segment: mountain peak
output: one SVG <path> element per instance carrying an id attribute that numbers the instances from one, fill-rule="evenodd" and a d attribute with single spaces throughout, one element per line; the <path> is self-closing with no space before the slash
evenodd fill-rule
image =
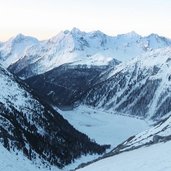
<path id="1" fill-rule="evenodd" d="M 26 36 L 20 33 L 15 36 L 9 39 L 10 43 L 11 42 L 22 40 L 26 38 Z"/>
<path id="2" fill-rule="evenodd" d="M 90 33 L 93 35 L 96 36 L 108 36 L 106 34 L 99 30 L 97 30 Z"/>
<path id="3" fill-rule="evenodd" d="M 141 36 L 134 31 L 132 31 L 125 34 L 126 35 L 130 37 L 139 37 Z"/>
<path id="4" fill-rule="evenodd" d="M 125 37 L 132 38 L 137 37 L 135 38 L 139 37 L 138 38 L 142 36 L 138 34 L 134 31 L 132 31 L 124 34 L 119 34 L 118 37 Z"/>
<path id="5" fill-rule="evenodd" d="M 30 36 L 26 36 L 20 33 L 21 34 L 16 35 L 16 36 L 9 39 L 9 42 L 13 42 L 12 43 L 16 42 L 20 42 L 25 40 L 28 41 L 38 42 L 38 39 L 35 38 Z"/>
<path id="6" fill-rule="evenodd" d="M 74 33 L 78 34 L 76 33 L 81 33 L 80 29 L 79 29 L 75 27 L 71 30 L 71 34 L 72 33 L 76 34 Z"/>
<path id="7" fill-rule="evenodd" d="M 26 36 L 24 34 L 20 33 L 14 37 L 17 39 L 18 38 L 25 38 Z"/>
<path id="8" fill-rule="evenodd" d="M 156 38 L 160 37 L 158 34 L 152 33 L 146 37 L 151 37 Z"/>

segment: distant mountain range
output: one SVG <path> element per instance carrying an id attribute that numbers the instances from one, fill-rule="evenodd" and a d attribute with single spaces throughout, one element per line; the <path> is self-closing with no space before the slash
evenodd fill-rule
<path id="1" fill-rule="evenodd" d="M 37 39 L 20 34 L 6 42 L 2 43 L 0 47 L 0 58 L 1 62 L 8 68 L 12 64 L 13 71 L 22 77 L 27 78 L 39 74 L 44 73 L 63 64 L 68 63 L 72 63 L 77 66 L 78 64 L 91 66 L 92 65 L 107 65 L 114 59 L 123 62 L 140 55 L 145 52 L 152 51 L 150 50 L 166 47 L 171 45 L 171 40 L 164 37 L 159 36 L 156 34 L 152 34 L 148 36 L 143 37 L 134 32 L 132 32 L 125 34 L 119 35 L 115 37 L 109 36 L 99 31 L 89 32 L 90 33 L 83 32 L 76 28 L 74 28 L 70 31 L 66 30 L 61 32 L 56 36 L 48 40 L 42 41 L 38 41 Z"/>

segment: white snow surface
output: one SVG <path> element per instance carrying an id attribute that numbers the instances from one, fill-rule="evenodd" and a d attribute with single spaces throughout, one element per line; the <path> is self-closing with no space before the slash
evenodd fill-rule
<path id="1" fill-rule="evenodd" d="M 170 117 L 167 119 L 162 123 L 158 124 L 157 125 L 153 127 L 148 130 L 142 132 L 136 135 L 135 136 L 134 138 L 129 141 L 127 141 L 123 144 L 129 147 L 127 147 L 122 149 L 123 152 L 126 149 L 131 149 L 131 147 L 137 147 L 143 145 L 144 145 L 151 142 L 151 140 L 152 142 L 155 135 L 165 138 L 163 137 L 171 136 L 171 117 Z M 115 152 L 115 149 L 114 150 Z"/>
<path id="2" fill-rule="evenodd" d="M 171 170 L 171 159 L 169 155 L 170 155 L 171 151 L 171 141 L 166 139 L 165 140 L 161 142 L 159 138 L 158 143 L 152 144 L 148 146 L 141 146 L 154 141 L 154 136 L 158 136 L 162 138 L 167 138 L 167 136 L 171 137 L 171 117 L 170 117 L 163 121 L 162 121 L 155 126 L 151 128 L 150 129 L 136 135 L 133 139 L 125 141 L 122 145 L 125 145 L 125 148 L 119 150 L 122 152 L 117 155 L 100 160 L 84 168 L 80 169 L 77 170 L 82 171 L 111 171 L 115 170 L 120 171 L 169 171 Z M 131 148 L 135 148 L 139 146 L 140 148 L 132 150 L 131 149 Z M 127 150 L 129 149 L 132 151 L 124 151 Z M 114 153 L 117 148 L 113 150 Z"/>
<path id="3" fill-rule="evenodd" d="M 169 142 L 156 144 L 148 147 L 144 147 L 139 149 L 127 152 L 125 152 L 115 156 L 101 160 L 90 165 L 82 169 L 79 169 L 79 171 L 115 171 L 113 170 L 120 171 L 170 171 L 171 169 L 171 160 L 170 156 L 171 150 L 171 141 L 167 141 Z"/>
<path id="4" fill-rule="evenodd" d="M 51 170 L 49 168 L 45 168 L 45 166 L 41 165 L 42 164 L 37 165 L 25 157 L 24 157 L 22 153 L 18 152 L 18 154 L 17 156 L 14 152 L 10 152 L 0 144 L 0 170 L 3 171 L 47 171 Z M 53 167 L 52 165 L 51 171 L 59 171 L 61 170 L 56 167 Z"/>
<path id="5" fill-rule="evenodd" d="M 82 105 L 75 109 L 71 111 L 59 111 L 63 116 L 66 119 L 78 130 L 86 134 L 92 139 L 96 141 L 97 143 L 102 144 L 110 144 L 112 148 L 123 142 L 125 140 L 131 136 L 149 128 L 149 123 L 143 120 L 126 116 L 118 115 L 118 113 L 111 113 L 96 109 L 85 106 Z"/>
<path id="6" fill-rule="evenodd" d="M 41 164 L 41 163 L 37 162 L 37 164 L 33 163 L 32 161 L 25 157 L 24 156 L 22 153 L 19 152 L 18 151 L 16 156 L 15 152 L 10 152 L 0 144 L 0 171 L 68 171 L 75 168 L 80 164 L 84 162 L 87 162 L 99 157 L 98 155 L 91 155 L 83 156 L 79 159 L 78 159 L 73 163 L 69 165 L 62 169 L 60 169 L 54 166 L 49 167 L 45 167 L 47 166 Z"/>

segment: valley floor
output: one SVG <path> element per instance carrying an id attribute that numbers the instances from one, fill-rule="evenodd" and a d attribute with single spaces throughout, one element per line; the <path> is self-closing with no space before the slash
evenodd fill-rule
<path id="1" fill-rule="evenodd" d="M 72 110 L 68 111 L 62 111 L 58 109 L 57 109 L 60 114 L 62 114 L 63 117 L 68 120 L 68 122 L 81 132 L 85 133 L 87 135 L 93 140 L 102 145 L 105 144 L 109 144 L 111 145 L 111 149 L 115 147 L 119 144 L 121 143 L 131 136 L 143 131 L 149 128 L 149 124 L 145 121 L 140 119 L 127 116 L 120 115 L 119 113 L 114 113 L 92 108 L 87 106 L 82 105 Z M 79 165 L 95 159 L 99 157 L 100 156 L 94 155 L 89 155 L 87 156 L 83 156 L 72 164 L 63 169 L 65 171 L 76 168 Z"/>
<path id="2" fill-rule="evenodd" d="M 70 124 L 80 131 L 86 134 L 92 139 L 96 141 L 97 143 L 102 144 L 110 144 L 112 148 L 123 142 L 125 140 L 131 136 L 143 131 L 149 128 L 149 124 L 145 121 L 137 118 L 131 118 L 133 117 L 119 115 L 116 113 L 111 113 L 97 109 L 95 109 L 85 106 L 81 106 L 71 111 L 59 111 L 63 116 L 66 119 L 70 122 Z"/>
<path id="3" fill-rule="evenodd" d="M 171 141 L 167 141 L 169 142 L 156 144 L 149 147 L 145 147 L 135 150 L 129 152 L 125 152 L 115 156 L 108 158 L 102 160 L 79 170 L 80 171 L 115 171 L 113 170 L 120 171 L 170 171 L 171 169 L 171 160 L 170 156 L 171 152 Z"/>

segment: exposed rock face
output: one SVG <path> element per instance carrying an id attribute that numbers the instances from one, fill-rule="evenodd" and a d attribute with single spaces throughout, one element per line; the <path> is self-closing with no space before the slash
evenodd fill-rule
<path id="1" fill-rule="evenodd" d="M 100 77 L 102 73 L 112 66 L 105 66 L 101 67 L 93 66 L 89 67 L 85 65 L 73 65 L 65 64 L 50 71 L 46 73 L 36 76 L 30 78 L 26 80 L 25 81 L 32 87 L 52 104 L 62 108 L 70 107 L 72 108 L 76 101 L 76 103 L 81 102 L 83 97 L 84 97 L 85 92 L 89 90 L 94 84 L 100 81 Z"/>

